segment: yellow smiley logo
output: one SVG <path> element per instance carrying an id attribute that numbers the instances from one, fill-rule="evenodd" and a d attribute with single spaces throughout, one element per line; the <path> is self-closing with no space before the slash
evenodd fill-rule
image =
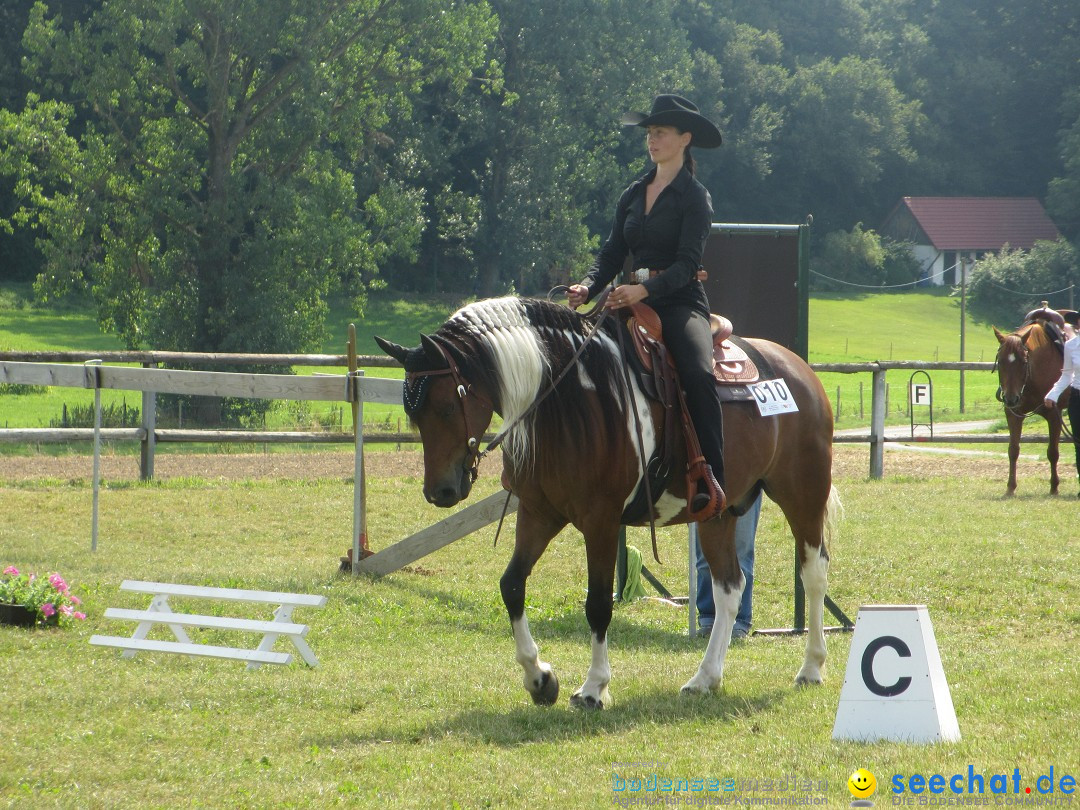
<path id="1" fill-rule="evenodd" d="M 870 797 L 875 792 L 877 784 L 874 775 L 864 768 L 859 768 L 850 775 L 848 782 L 848 787 L 850 792 L 855 798 L 862 799 Z"/>

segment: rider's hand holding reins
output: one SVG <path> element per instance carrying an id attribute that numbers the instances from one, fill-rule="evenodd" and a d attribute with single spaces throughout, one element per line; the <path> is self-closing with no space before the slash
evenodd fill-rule
<path id="1" fill-rule="evenodd" d="M 1043 404 L 1048 410 L 1052 410 L 1056 406 L 1056 402 L 1049 398 L 1045 398 Z"/>
<path id="2" fill-rule="evenodd" d="M 608 308 L 617 308 L 630 306 L 647 298 L 649 294 L 647 289 L 641 284 L 628 284 L 618 286 L 609 297 L 605 305 Z"/>
<path id="3" fill-rule="evenodd" d="M 568 287 L 567 292 L 568 304 L 572 309 L 576 309 L 585 303 L 588 297 L 588 289 L 585 285 L 579 284 L 575 284 Z"/>

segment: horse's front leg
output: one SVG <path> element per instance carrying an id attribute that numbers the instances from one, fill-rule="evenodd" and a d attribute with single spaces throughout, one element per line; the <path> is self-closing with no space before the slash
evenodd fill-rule
<path id="1" fill-rule="evenodd" d="M 710 568 L 715 609 L 715 616 L 706 651 L 696 673 L 681 689 L 683 695 L 704 693 L 722 685 L 724 664 L 730 643 L 731 634 L 738 611 L 745 580 L 738 563 L 734 542 L 735 518 L 730 512 L 724 512 L 719 518 L 699 525 L 698 530 L 702 551 Z"/>
<path id="2" fill-rule="evenodd" d="M 518 510 L 514 552 L 500 581 L 500 588 L 510 621 L 516 648 L 516 659 L 524 671 L 524 685 L 537 705 L 553 705 L 558 698 L 559 688 L 558 680 L 549 664 L 540 660 L 538 648 L 531 634 L 524 610 L 526 581 L 537 561 L 551 540 L 565 524 L 557 519 L 544 520 L 523 505 Z"/>
<path id="3" fill-rule="evenodd" d="M 1009 431 L 1008 457 L 1009 463 L 1009 474 L 1007 486 L 1006 497 L 1014 496 L 1017 486 L 1017 475 L 1016 471 L 1020 448 L 1020 440 L 1024 421 L 1006 410 L 1006 419 Z"/>
<path id="4" fill-rule="evenodd" d="M 587 530 L 585 537 L 588 572 L 588 592 L 585 609 L 591 633 L 591 662 L 585 682 L 570 698 L 571 707 L 586 709 L 602 709 L 612 704 L 608 687 L 611 677 L 606 634 L 612 617 L 614 572 L 617 553 L 618 531 L 606 527 L 602 530 Z"/>
<path id="5" fill-rule="evenodd" d="M 1045 415 L 1048 424 L 1049 438 L 1047 450 L 1047 457 L 1051 467 L 1050 494 L 1054 496 L 1058 495 L 1059 485 L 1058 463 L 1060 454 L 1059 447 L 1060 437 L 1062 430 L 1062 418 L 1060 409 L 1055 408 Z"/>

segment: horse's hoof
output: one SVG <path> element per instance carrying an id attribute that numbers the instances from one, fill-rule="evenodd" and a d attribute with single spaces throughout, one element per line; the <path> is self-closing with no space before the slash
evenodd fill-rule
<path id="1" fill-rule="evenodd" d="M 586 711 L 598 711 L 605 708 L 605 703 L 602 697 L 599 699 L 592 696 L 587 696 L 578 691 L 573 694 L 569 701 L 571 708 L 580 709 Z"/>
<path id="2" fill-rule="evenodd" d="M 824 682 L 823 676 L 819 673 L 815 674 L 799 672 L 795 680 L 795 687 L 817 686 L 822 685 Z"/>
<path id="3" fill-rule="evenodd" d="M 542 673 L 538 681 L 533 684 L 529 691 L 534 703 L 538 705 L 550 706 L 555 704 L 557 700 L 559 692 L 559 681 L 553 670 Z"/>
<path id="4" fill-rule="evenodd" d="M 684 697 L 689 697 L 706 694 L 715 689 L 719 689 L 722 685 L 722 679 L 718 679 L 711 683 L 704 679 L 696 676 L 682 686 L 680 690 L 680 695 Z"/>

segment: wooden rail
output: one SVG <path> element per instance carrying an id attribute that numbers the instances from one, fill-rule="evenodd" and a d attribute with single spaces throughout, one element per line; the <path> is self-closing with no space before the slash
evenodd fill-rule
<path id="1" fill-rule="evenodd" d="M 153 476 L 153 449 L 156 442 L 346 443 L 354 438 L 344 433 L 285 431 L 233 431 L 157 430 L 154 421 L 156 393 L 238 396 L 271 399 L 306 399 L 400 403 L 400 380 L 346 375 L 305 376 L 90 365 L 61 365 L 65 363 L 85 363 L 95 360 L 151 364 L 195 365 L 200 364 L 248 365 L 347 366 L 348 355 L 224 354 L 161 352 L 0 352 L 0 382 L 92 388 L 111 388 L 143 391 L 143 425 L 135 432 L 101 431 L 102 438 L 141 441 L 143 448 L 141 471 L 144 479 Z M 814 372 L 872 373 L 871 422 L 868 434 L 837 436 L 835 442 L 870 444 L 870 477 L 882 478 L 884 443 L 891 441 L 970 443 L 1005 443 L 1009 437 L 997 434 L 977 436 L 940 435 L 904 439 L 885 436 L 885 374 L 891 370 L 992 371 L 993 362 L 944 361 L 881 361 L 866 363 L 811 363 Z M 85 439 L 85 429 L 54 429 L 55 433 L 29 433 L 26 429 L 0 430 L 0 441 L 61 441 Z M 413 443 L 418 437 L 405 433 L 383 434 L 374 432 L 363 441 Z M 396 367 L 398 362 L 385 356 L 360 356 L 355 359 L 359 366 Z M 355 398 L 346 389 L 346 380 L 358 380 Z M 1024 443 L 1046 442 L 1046 436 L 1023 436 Z"/>

